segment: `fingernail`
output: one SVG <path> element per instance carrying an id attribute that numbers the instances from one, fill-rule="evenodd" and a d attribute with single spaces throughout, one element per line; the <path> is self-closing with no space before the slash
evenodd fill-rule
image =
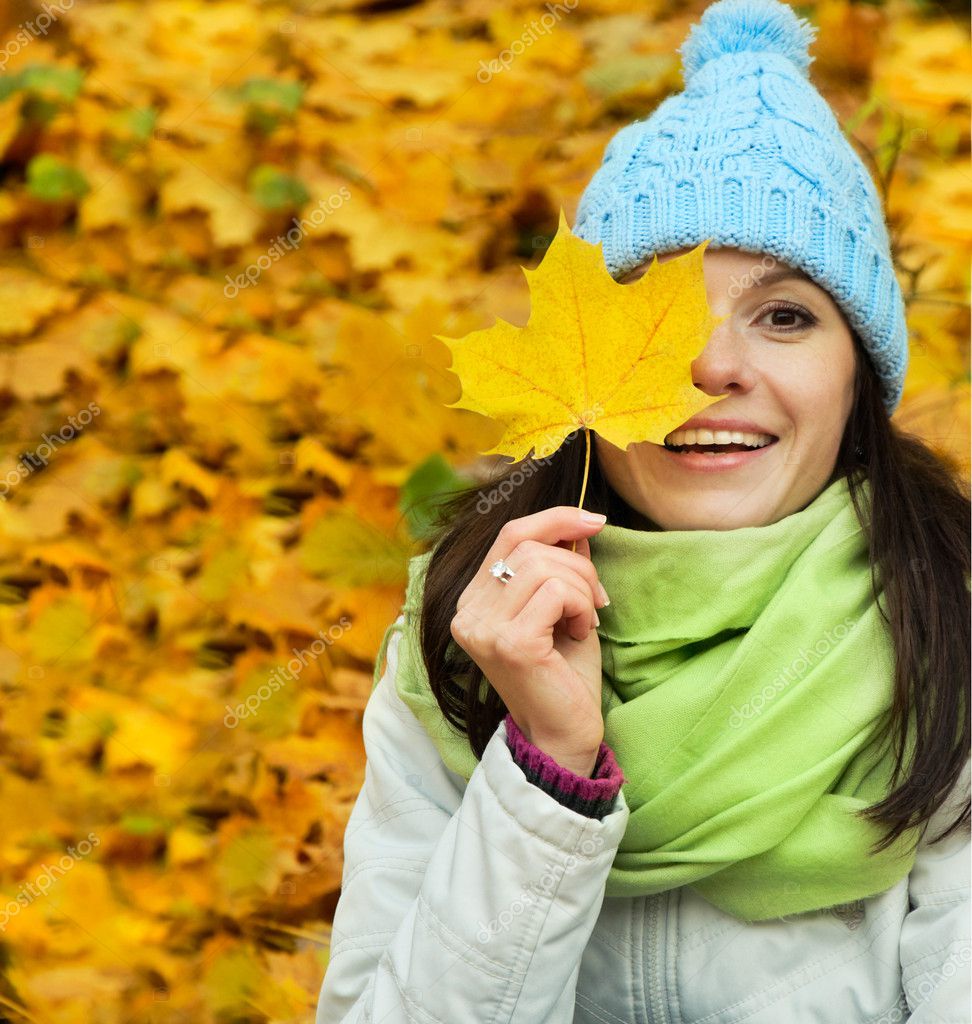
<path id="1" fill-rule="evenodd" d="M 595 609 L 595 625 L 598 626 L 600 625 L 599 615 L 598 617 L 597 613 Z"/>
<path id="2" fill-rule="evenodd" d="M 610 600 L 608 595 L 605 589 L 602 584 L 598 580 L 598 586 L 602 604 L 606 606 L 610 604 Z"/>
<path id="3" fill-rule="evenodd" d="M 602 524 L 606 521 L 606 515 L 593 513 L 588 511 L 583 511 L 581 514 L 581 518 L 585 523 Z"/>

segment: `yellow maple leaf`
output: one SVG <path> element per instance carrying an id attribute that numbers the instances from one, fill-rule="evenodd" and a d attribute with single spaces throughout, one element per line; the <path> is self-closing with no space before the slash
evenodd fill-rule
<path id="1" fill-rule="evenodd" d="M 75 308 L 80 298 L 80 293 L 73 291 L 28 270 L 14 267 L 5 268 L 0 283 L 0 336 L 4 339 L 31 334 L 43 320 L 51 316 Z"/>
<path id="2" fill-rule="evenodd" d="M 527 325 L 522 329 L 500 319 L 493 327 L 455 339 L 436 335 L 453 353 L 453 369 L 463 384 L 462 397 L 450 407 L 467 409 L 497 419 L 505 428 L 496 446 L 481 454 L 505 454 L 518 461 L 534 450 L 534 458 L 542 458 L 555 451 L 569 434 L 579 428 L 592 429 L 620 449 L 644 440 L 662 444 L 666 434 L 721 397 L 705 395 L 692 384 L 690 367 L 720 319 L 713 316 L 707 302 L 701 261 L 708 239 L 687 254 L 660 263 L 656 255 L 648 271 L 633 284 L 621 285 L 608 274 L 600 244 L 589 244 L 571 233 L 561 208 L 558 230 L 540 266 L 532 270 L 525 268 L 532 306 Z"/>

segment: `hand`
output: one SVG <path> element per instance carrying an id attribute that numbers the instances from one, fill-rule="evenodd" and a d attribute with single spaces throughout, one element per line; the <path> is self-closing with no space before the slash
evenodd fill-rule
<path id="1" fill-rule="evenodd" d="M 506 522 L 478 570 L 459 598 L 450 631 L 455 641 L 474 661 L 498 693 L 525 737 L 564 766 L 589 777 L 604 731 L 601 709 L 602 677 L 600 643 L 595 629 L 597 608 L 608 603 L 590 556 L 588 538 L 600 530 L 604 523 L 587 523 L 577 507 L 558 506 Z M 505 584 L 491 575 L 488 568 L 500 557 L 510 565 L 516 575 Z M 576 551 L 568 550 L 575 539 Z"/>

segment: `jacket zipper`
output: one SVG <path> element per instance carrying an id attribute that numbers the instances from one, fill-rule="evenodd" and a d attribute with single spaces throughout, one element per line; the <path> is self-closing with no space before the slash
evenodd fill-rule
<path id="1" fill-rule="evenodd" d="M 646 1014 L 647 1024 L 670 1024 L 664 981 L 666 972 L 664 943 L 660 934 L 664 922 L 662 914 L 663 904 L 667 904 L 670 890 L 661 893 L 646 895 L 646 930 L 647 934 L 645 971 L 646 975 Z"/>

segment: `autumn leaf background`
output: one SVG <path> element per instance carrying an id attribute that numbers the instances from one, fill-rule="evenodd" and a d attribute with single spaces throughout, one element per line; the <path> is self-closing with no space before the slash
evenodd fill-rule
<path id="1" fill-rule="evenodd" d="M 310 1021 L 329 950 L 329 922 L 339 893 L 343 829 L 364 774 L 361 719 L 379 639 L 401 604 L 407 557 L 421 549 L 427 504 L 443 491 L 489 480 L 497 425 L 461 407 L 447 348 L 439 340 L 530 316 L 524 268 L 539 265 L 564 205 L 569 219 L 613 132 L 682 87 L 676 49 L 707 4 L 592 0 L 569 4 L 408 2 L 205 3 L 8 3 L 0 27 L 0 751 L 0 1021 L 35 1024 Z M 894 417 L 969 471 L 968 276 L 972 218 L 967 27 L 955 5 L 821 1 L 798 9 L 821 26 L 812 72 L 885 193 L 914 342 L 904 398 Z"/>

